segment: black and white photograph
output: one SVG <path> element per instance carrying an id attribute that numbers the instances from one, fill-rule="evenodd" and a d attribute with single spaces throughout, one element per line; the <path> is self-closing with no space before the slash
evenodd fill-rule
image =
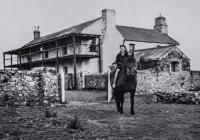
<path id="1" fill-rule="evenodd" d="M 200 140 L 200 22 L 200 0 L 194 0 L 0 0 L 0 140 Z"/>

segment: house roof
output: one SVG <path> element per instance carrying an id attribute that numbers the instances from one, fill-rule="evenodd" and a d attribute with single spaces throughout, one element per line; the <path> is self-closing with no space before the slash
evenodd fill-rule
<path id="1" fill-rule="evenodd" d="M 189 61 L 189 59 L 181 50 L 174 46 L 170 45 L 168 46 L 160 46 L 152 48 L 138 50 L 134 50 L 136 51 L 134 52 L 136 60 L 138 60 L 142 57 L 144 58 L 142 59 L 149 60 L 157 60 L 161 59 L 174 48 L 178 51 L 181 52 Z"/>
<path id="2" fill-rule="evenodd" d="M 163 34 L 156 31 L 152 29 L 147 29 L 132 27 L 125 26 L 121 26 L 117 25 L 116 27 L 122 35 L 126 40 L 142 42 L 158 43 L 167 44 L 179 45 L 179 43 L 166 34 Z M 28 47 L 28 46 L 36 44 L 53 39 L 66 35 L 70 34 L 75 33 L 79 34 L 80 33 L 86 28 L 94 23 L 98 20 L 102 19 L 102 17 L 101 17 L 94 19 L 71 27 L 54 33 L 44 36 L 43 36 L 36 40 L 33 40 L 23 46 L 22 48 Z"/>
<path id="3" fill-rule="evenodd" d="M 32 45 L 43 42 L 49 40 L 63 36 L 68 34 L 77 33 L 81 33 L 81 31 L 89 26 L 98 20 L 102 18 L 100 17 L 101 18 L 97 18 L 93 20 L 85 22 L 81 24 L 77 25 L 71 27 L 57 32 L 38 38 L 40 39 L 34 40 L 24 45 L 22 48 Z"/>
<path id="4" fill-rule="evenodd" d="M 137 28 L 135 27 L 121 26 L 117 25 L 117 28 L 118 30 L 124 38 L 125 40 L 132 41 L 144 42 L 155 43 L 168 44 L 179 45 L 179 43 L 166 34 L 162 33 L 159 32 L 152 29 Z"/>

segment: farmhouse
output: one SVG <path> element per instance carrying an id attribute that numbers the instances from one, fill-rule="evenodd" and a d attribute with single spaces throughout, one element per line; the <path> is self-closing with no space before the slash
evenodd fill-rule
<path id="1" fill-rule="evenodd" d="M 8 51 L 3 53 L 4 59 L 4 68 L 16 68 L 20 70 L 28 70 L 35 67 L 54 67 L 59 72 L 63 71 L 66 73 L 72 73 L 75 80 L 77 73 L 98 73 L 107 72 L 111 64 L 115 61 L 115 57 L 119 50 L 119 45 L 123 43 L 127 46 L 127 49 L 134 49 L 137 62 L 137 69 L 144 69 L 153 68 L 171 72 L 186 71 L 190 71 L 190 60 L 178 47 L 179 43 L 168 35 L 168 27 L 166 23 L 166 18 L 162 16 L 155 18 L 155 25 L 150 29 L 132 27 L 117 25 L 116 22 L 116 14 L 115 10 L 109 9 L 103 9 L 100 17 L 60 31 L 44 36 L 40 36 L 39 27 L 36 27 L 33 33 L 34 37 L 32 41 L 17 49 Z"/>

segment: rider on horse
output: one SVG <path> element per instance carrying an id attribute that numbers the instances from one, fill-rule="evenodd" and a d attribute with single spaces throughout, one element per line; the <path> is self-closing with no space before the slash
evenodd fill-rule
<path id="1" fill-rule="evenodd" d="M 135 68 L 135 66 L 134 49 L 130 49 L 129 47 L 129 52 L 127 52 L 125 45 L 120 45 L 120 53 L 118 54 L 117 55 L 115 63 L 117 64 L 116 72 L 112 71 L 110 75 L 112 85 L 113 89 L 113 94 L 115 98 L 117 110 L 121 115 L 123 112 L 124 94 L 128 92 L 130 93 L 130 99 L 131 103 L 130 110 L 131 114 L 135 114 L 134 107 L 134 96 L 136 91 L 137 81 L 137 72 Z M 114 80 L 113 78 L 114 76 Z"/>
<path id="2" fill-rule="evenodd" d="M 113 83 L 112 88 L 115 88 L 116 87 L 116 83 L 118 75 L 120 71 L 121 69 L 122 71 L 122 68 L 127 57 L 133 57 L 134 59 L 134 54 L 133 50 L 129 50 L 129 52 L 127 52 L 126 46 L 122 44 L 121 46 L 120 44 L 120 52 L 117 54 L 115 63 L 116 63 L 117 66 L 114 78 L 114 82 Z"/>
<path id="3" fill-rule="evenodd" d="M 120 45 L 120 52 L 117 54 L 115 63 L 116 63 L 117 66 L 114 78 L 114 81 L 112 87 L 115 88 L 118 75 L 118 72 L 119 74 L 120 70 L 122 70 L 122 69 L 125 59 L 127 56 L 128 55 L 127 50 L 125 45 Z"/>

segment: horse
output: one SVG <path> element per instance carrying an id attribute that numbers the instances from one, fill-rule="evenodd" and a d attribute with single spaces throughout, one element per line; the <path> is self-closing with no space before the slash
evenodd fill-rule
<path id="1" fill-rule="evenodd" d="M 130 111 L 131 115 L 133 115 L 135 114 L 134 107 L 134 98 L 136 90 L 137 82 L 137 72 L 135 69 L 135 59 L 134 57 L 130 57 L 128 56 L 125 60 L 121 71 L 119 73 L 116 81 L 116 85 L 114 89 L 113 90 L 113 95 L 115 99 L 116 103 L 116 105 L 118 113 L 123 114 L 123 108 L 124 98 L 124 94 L 128 92 L 130 93 L 130 97 L 131 105 Z M 113 84 L 114 80 L 115 71 L 111 71 L 110 77 L 111 85 Z"/>

